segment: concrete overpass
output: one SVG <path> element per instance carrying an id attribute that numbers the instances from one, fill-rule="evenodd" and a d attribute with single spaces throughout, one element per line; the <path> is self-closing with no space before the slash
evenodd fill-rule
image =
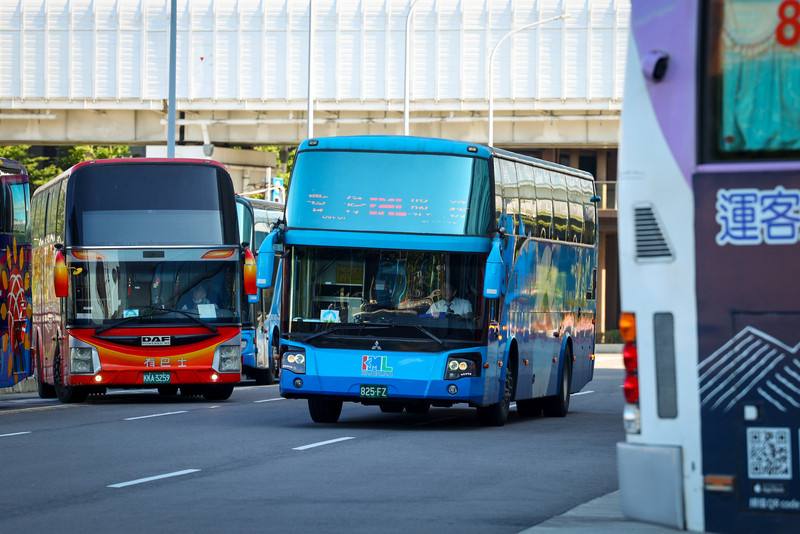
<path id="1" fill-rule="evenodd" d="M 411 133 L 483 141 L 487 140 L 487 60 L 489 50 L 508 30 L 565 12 L 570 18 L 519 33 L 504 44 L 495 61 L 494 90 L 496 98 L 495 145 L 511 147 L 613 147 L 617 144 L 629 7 L 629 0 L 418 0 L 411 22 Z M 62 144 L 89 143 L 153 144 L 165 141 L 169 0 L 0 0 L 0 143 Z M 243 144 L 296 143 L 305 135 L 309 0 L 178 0 L 178 107 L 183 141 Z M 315 0 L 315 45 L 312 55 L 317 135 L 402 133 L 404 39 L 409 0 Z"/>

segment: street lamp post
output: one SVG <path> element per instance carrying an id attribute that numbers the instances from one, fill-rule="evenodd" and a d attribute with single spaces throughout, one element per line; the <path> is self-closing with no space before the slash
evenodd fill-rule
<path id="1" fill-rule="evenodd" d="M 307 101 L 307 138 L 313 138 L 314 132 L 314 106 L 313 83 L 313 72 L 312 68 L 314 48 L 314 19 L 313 0 L 309 0 L 308 47 Z"/>
<path id="2" fill-rule="evenodd" d="M 495 54 L 501 44 L 509 37 L 519 32 L 557 20 L 566 18 L 566 13 L 562 13 L 561 15 L 545 19 L 530 23 L 508 32 L 499 40 L 493 48 L 489 56 L 488 75 L 488 83 L 487 87 L 488 97 L 488 145 L 493 147 L 494 131 L 493 123 L 494 115 L 493 84 L 493 62 Z"/>
<path id="3" fill-rule="evenodd" d="M 171 0 L 170 23 L 170 41 L 169 45 L 168 106 L 167 137 L 167 158 L 175 158 L 176 105 L 176 59 L 177 37 L 177 0 Z"/>
<path id="4" fill-rule="evenodd" d="M 404 135 L 408 136 L 410 132 L 410 117 L 409 102 L 410 84 L 409 77 L 410 55 L 410 30 L 413 17 L 414 8 L 419 0 L 412 0 L 406 16 L 405 31 L 404 78 L 404 97 L 403 120 Z"/>

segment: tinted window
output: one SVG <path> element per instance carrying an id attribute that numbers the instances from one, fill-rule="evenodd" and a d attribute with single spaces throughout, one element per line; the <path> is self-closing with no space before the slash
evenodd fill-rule
<path id="1" fill-rule="evenodd" d="M 581 180 L 581 184 L 583 195 L 584 219 L 584 224 L 583 243 L 588 244 L 594 244 L 596 241 L 596 237 L 595 233 L 596 229 L 596 208 L 595 203 L 591 202 L 591 198 L 594 194 L 594 182 L 587 180 Z"/>
<path id="2" fill-rule="evenodd" d="M 514 224 L 514 229 L 507 229 L 514 233 L 518 233 L 519 217 L 520 210 L 519 205 L 519 196 L 516 172 L 515 163 L 507 160 L 499 159 L 495 159 L 495 169 L 497 174 L 498 170 L 502 187 L 502 201 L 503 205 L 502 212 L 513 216 Z"/>
<path id="3" fill-rule="evenodd" d="M 26 236 L 29 210 L 29 191 L 27 183 L 15 183 L 10 185 L 11 198 L 13 205 L 13 232 L 19 241 L 27 242 L 28 240 Z"/>
<path id="4" fill-rule="evenodd" d="M 46 206 L 46 194 L 37 194 L 32 199 L 32 209 L 33 245 L 41 245 L 44 235 L 45 214 Z"/>
<path id="5" fill-rule="evenodd" d="M 553 187 L 553 205 L 554 211 L 553 238 L 558 240 L 565 241 L 568 239 L 568 229 L 569 213 L 566 181 L 564 176 L 554 172 L 550 172 L 550 177 Z"/>
<path id="6" fill-rule="evenodd" d="M 536 234 L 536 195 L 534 173 L 534 167 L 517 162 L 516 166 L 520 201 L 520 214 L 525 235 L 531 236 Z"/>
<path id="7" fill-rule="evenodd" d="M 534 168 L 534 176 L 536 185 L 537 223 L 537 237 L 549 239 L 552 238 L 553 210 L 552 193 L 552 187 L 549 172 L 540 168 Z"/>
<path id="8" fill-rule="evenodd" d="M 71 245 L 207 245 L 238 244 L 238 233 L 233 188 L 228 174 L 216 166 L 196 164 L 140 163 L 114 163 L 103 165 L 89 165 L 72 173 L 68 202 L 70 219 L 68 227 Z"/>
<path id="9" fill-rule="evenodd" d="M 57 231 L 60 226 L 58 218 L 58 184 L 49 188 L 47 192 L 48 201 L 46 225 L 45 235 L 46 235 L 48 239 L 56 239 L 57 243 Z"/>
<path id="10" fill-rule="evenodd" d="M 333 151 L 308 151 L 299 154 L 293 172 L 286 214 L 288 227 L 312 229 L 461 235 L 466 234 L 486 234 L 490 223 L 490 203 L 488 183 L 487 161 L 479 158 L 431 154 Z"/>
<path id="11" fill-rule="evenodd" d="M 583 242 L 584 215 L 583 204 L 583 195 L 579 178 L 572 176 L 566 176 L 568 188 L 569 206 L 569 226 L 568 241 L 580 243 Z"/>

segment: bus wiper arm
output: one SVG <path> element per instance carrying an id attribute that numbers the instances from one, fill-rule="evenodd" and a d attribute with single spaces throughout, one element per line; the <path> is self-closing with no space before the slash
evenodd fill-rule
<path id="1" fill-rule="evenodd" d="M 442 340 L 431 332 L 426 328 L 422 326 L 415 324 L 402 324 L 394 322 L 382 322 L 378 321 L 378 322 L 371 323 L 371 326 L 384 325 L 388 327 L 394 328 L 403 327 L 408 327 L 413 328 L 422 333 L 429 338 L 435 342 L 443 348 L 446 348 L 446 345 L 443 340 Z"/>
<path id="2" fill-rule="evenodd" d="M 375 324 L 371 325 L 367 324 L 360 324 L 358 325 L 342 325 L 329 328 L 313 334 L 303 339 L 303 342 L 307 342 L 314 339 L 332 334 L 337 331 L 350 331 L 355 330 L 360 331 L 366 328 L 384 328 L 391 325 Z"/>
<path id="3" fill-rule="evenodd" d="M 200 319 L 187 311 L 177 309 L 162 307 L 148 306 L 139 309 L 149 310 L 150 314 L 143 316 L 137 315 L 123 318 L 115 322 L 95 329 L 95 335 L 98 335 L 132 321 L 144 317 L 148 317 L 168 313 L 177 313 L 186 317 L 215 334 L 218 333 L 218 329 L 214 326 Z"/>

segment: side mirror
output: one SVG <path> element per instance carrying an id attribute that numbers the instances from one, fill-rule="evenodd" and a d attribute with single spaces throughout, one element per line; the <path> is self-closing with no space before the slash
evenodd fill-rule
<path id="1" fill-rule="evenodd" d="M 483 295 L 485 299 L 497 299 L 503 294 L 503 282 L 505 271 L 501 251 L 501 241 L 499 237 L 495 237 L 492 242 L 492 248 L 486 262 L 485 271 Z"/>
<path id="2" fill-rule="evenodd" d="M 250 296 L 255 296 L 259 292 L 256 283 L 256 262 L 253 254 L 249 247 L 244 247 L 244 259 L 243 272 L 244 288 L 245 292 L 248 296 L 248 301 L 250 301 Z"/>
<path id="3" fill-rule="evenodd" d="M 62 247 L 57 247 L 54 262 L 54 286 L 56 298 L 64 298 L 68 296 L 69 283 L 68 270 L 65 255 Z"/>
<path id="4" fill-rule="evenodd" d="M 274 246 L 278 238 L 278 234 L 279 230 L 274 229 L 265 237 L 258 251 L 256 284 L 258 288 L 270 288 L 273 284 L 273 275 L 275 256 Z"/>
<path id="5" fill-rule="evenodd" d="M 600 202 L 601 200 L 601 196 L 596 194 L 595 194 L 590 197 L 590 202 L 595 203 L 595 204 Z"/>

